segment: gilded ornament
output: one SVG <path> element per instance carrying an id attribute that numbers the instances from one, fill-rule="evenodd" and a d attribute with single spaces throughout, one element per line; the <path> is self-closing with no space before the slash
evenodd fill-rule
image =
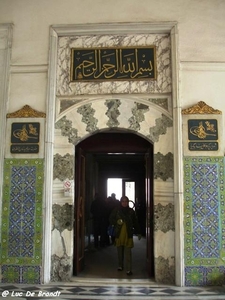
<path id="1" fill-rule="evenodd" d="M 195 105 L 190 107 L 191 108 L 184 109 L 182 110 L 182 114 L 186 115 L 191 114 L 221 114 L 223 113 L 219 110 L 217 110 L 207 105 L 205 102 L 201 101 Z"/>
<path id="2" fill-rule="evenodd" d="M 9 113 L 5 116 L 8 118 L 45 118 L 46 116 L 46 114 L 42 112 L 40 112 L 31 108 L 29 105 L 26 105 L 21 109 L 12 113 Z"/>

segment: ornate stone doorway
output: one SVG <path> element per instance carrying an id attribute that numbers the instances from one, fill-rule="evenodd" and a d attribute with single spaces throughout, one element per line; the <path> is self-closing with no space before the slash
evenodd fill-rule
<path id="1" fill-rule="evenodd" d="M 178 79 L 176 65 L 176 24 L 157 24 L 148 25 L 144 24 L 113 24 L 89 26 L 54 26 L 51 31 L 50 67 L 47 103 L 46 160 L 45 200 L 46 214 L 45 222 L 43 274 L 44 282 L 49 282 L 51 271 L 56 267 L 57 276 L 61 274 L 59 267 L 67 270 L 66 278 L 56 277 L 56 280 L 63 281 L 69 279 L 72 273 L 73 242 L 73 231 L 70 226 L 64 227 L 61 231 L 56 228 L 52 231 L 51 222 L 51 216 L 55 217 L 53 207 L 57 204 L 63 209 L 66 204 L 71 212 L 71 221 L 73 217 L 74 195 L 65 198 L 63 188 L 63 181 L 67 178 L 74 180 L 74 148 L 79 142 L 100 131 L 112 128 L 125 131 L 130 130 L 148 140 L 154 144 L 154 161 L 158 163 L 154 164 L 154 210 L 158 216 L 154 234 L 155 238 L 154 249 L 156 265 L 156 280 L 163 283 L 163 270 L 167 269 L 167 276 L 172 272 L 177 285 L 183 285 L 182 230 L 182 195 L 181 166 L 180 145 L 177 141 L 181 139 L 180 110 L 177 102 L 177 93 Z M 171 102 L 171 84 L 167 84 L 159 86 L 155 85 L 147 89 L 145 84 L 141 86 L 137 83 L 126 88 L 119 92 L 120 85 L 111 85 L 112 89 L 106 89 L 107 85 L 97 85 L 99 93 L 87 86 L 82 89 L 75 89 L 61 74 L 68 74 L 68 70 L 64 69 L 70 63 L 61 64 L 63 59 L 61 53 L 66 59 L 68 52 L 59 51 L 60 47 L 69 46 L 65 43 L 60 43 L 61 37 L 66 37 L 65 41 L 72 41 L 71 36 L 84 36 L 88 34 L 95 36 L 102 32 L 106 33 L 108 27 L 108 34 L 133 34 L 137 35 L 156 34 L 156 41 L 161 43 L 162 39 L 158 39 L 157 34 L 166 34 L 169 39 L 171 34 L 173 81 L 173 98 Z M 164 212 L 170 210 L 171 216 L 176 223 L 176 239 L 173 226 L 162 227 Z M 176 155 L 175 171 L 173 168 L 173 155 Z M 56 69 L 62 67 L 57 79 Z M 176 221 L 172 215 L 175 211 L 177 215 Z M 166 93 L 162 88 L 170 88 Z M 58 246 L 63 240 L 63 246 Z M 176 275 L 173 271 L 176 265 Z M 161 245 L 162 239 L 165 244 Z M 174 237 L 176 242 L 174 247 Z"/>

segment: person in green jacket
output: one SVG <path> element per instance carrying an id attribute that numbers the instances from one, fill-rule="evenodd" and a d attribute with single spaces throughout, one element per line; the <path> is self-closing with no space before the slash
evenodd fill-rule
<path id="1" fill-rule="evenodd" d="M 120 205 L 114 209 L 110 215 L 109 220 L 110 224 L 114 226 L 115 230 L 115 243 L 114 243 L 117 248 L 118 260 L 118 271 L 122 271 L 124 266 L 124 258 L 126 259 L 125 262 L 126 271 L 127 275 L 132 275 L 132 254 L 131 250 L 134 246 L 133 237 L 133 230 L 138 235 L 139 241 L 141 237 L 140 229 L 135 211 L 129 207 L 129 199 L 126 195 L 120 198 Z"/>

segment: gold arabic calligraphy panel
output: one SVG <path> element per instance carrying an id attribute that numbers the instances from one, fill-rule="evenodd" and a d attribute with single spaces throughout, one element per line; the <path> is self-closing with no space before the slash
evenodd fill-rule
<path id="1" fill-rule="evenodd" d="M 99 80 L 103 81 L 108 80 L 156 80 L 156 51 L 155 46 L 148 46 L 150 47 L 120 48 L 97 48 L 79 49 L 73 48 L 71 51 L 71 81 L 82 81 Z"/>
<path id="2" fill-rule="evenodd" d="M 10 152 L 13 153 L 38 153 L 39 151 L 39 145 L 40 127 L 40 123 L 33 122 L 30 122 L 26 123 L 12 123 L 11 134 L 11 143 Z"/>
<path id="3" fill-rule="evenodd" d="M 188 120 L 188 128 L 189 150 L 191 151 L 217 151 L 218 149 L 218 127 L 217 120 L 215 119 L 190 119 L 192 120 Z"/>

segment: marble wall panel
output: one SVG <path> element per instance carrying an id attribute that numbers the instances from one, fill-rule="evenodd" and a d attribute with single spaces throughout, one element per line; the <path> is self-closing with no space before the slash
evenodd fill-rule
<path id="1" fill-rule="evenodd" d="M 71 237 L 71 233 L 73 229 L 73 206 L 67 203 L 63 205 L 53 204 L 52 211 L 53 214 L 52 219 L 52 242 L 54 246 L 52 250 L 51 281 L 69 281 L 70 277 L 71 277 L 72 263 L 71 257 L 72 253 L 73 240 Z"/>

